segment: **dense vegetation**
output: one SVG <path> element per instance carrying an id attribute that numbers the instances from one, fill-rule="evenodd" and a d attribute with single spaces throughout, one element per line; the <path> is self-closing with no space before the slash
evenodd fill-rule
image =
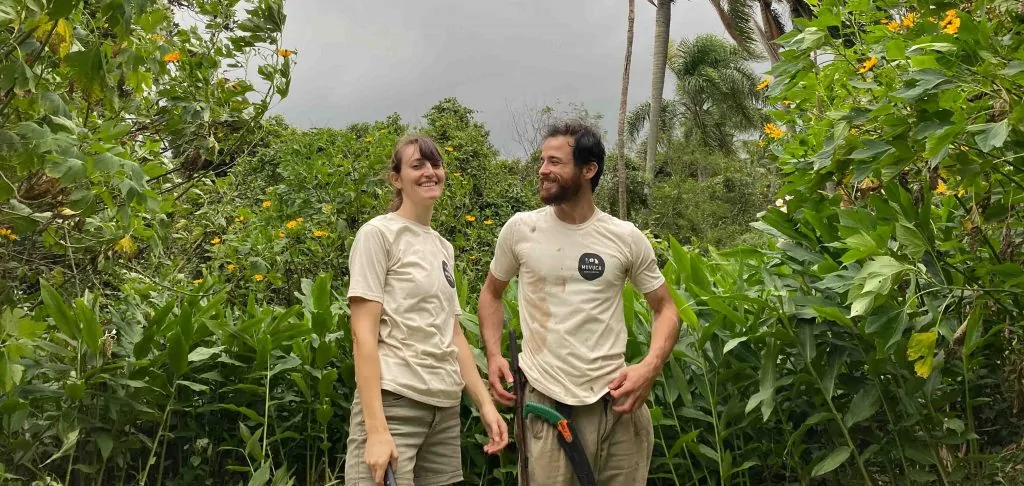
<path id="1" fill-rule="evenodd" d="M 443 147 L 450 177 L 434 226 L 455 245 L 462 306 L 472 311 L 498 229 L 516 211 L 536 207 L 532 161 L 502 159 L 472 110 L 454 99 L 441 99 L 418 121 L 389 118 L 336 129 L 299 130 L 266 112 L 291 89 L 290 71 L 297 54 L 278 42 L 285 19 L 282 1 L 0 0 L 0 445 L 0 480 L 30 484 L 337 484 L 344 464 L 348 409 L 354 388 L 345 296 L 347 249 L 357 225 L 385 210 L 389 197 L 382 175 L 394 141 L 409 130 L 426 131 Z M 685 323 L 683 335 L 651 396 L 657 443 L 650 474 L 657 484 L 1020 484 L 1024 479 L 1024 426 L 1018 418 L 1024 394 L 1024 345 L 1021 341 L 1024 175 L 1024 14 L 1016 1 L 966 5 L 829 0 L 803 5 L 812 13 L 779 38 L 780 51 L 768 78 L 748 80 L 755 114 L 733 119 L 713 82 L 744 79 L 734 60 L 684 70 L 679 57 L 695 46 L 721 53 L 722 41 L 681 42 L 668 72 L 700 81 L 710 95 L 695 102 L 684 82 L 666 102 L 654 181 L 644 179 L 645 146 L 632 145 L 627 162 L 629 217 L 649 233 Z M 482 454 L 483 428 L 464 405 L 463 458 L 467 484 L 515 484 L 515 445 L 496 458 Z M 640 359 L 649 340 L 651 316 L 643 298 L 627 287 L 624 295 L 630 337 L 627 360 Z M 618 202 L 613 159 L 598 198 L 610 213 Z M 514 285 L 505 296 L 510 325 L 518 327 Z M 481 346 L 472 312 L 462 322 L 472 345 Z M 713 131 L 699 132 L 701 112 L 721 117 Z M 742 140 L 752 118 L 763 124 L 756 141 Z M 174 21 L 187 11 L 189 27 Z"/>

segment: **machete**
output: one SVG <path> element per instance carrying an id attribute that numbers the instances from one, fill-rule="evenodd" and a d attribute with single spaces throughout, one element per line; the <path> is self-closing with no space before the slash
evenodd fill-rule
<path id="1" fill-rule="evenodd" d="M 528 416 L 535 415 L 556 428 L 558 440 L 570 463 L 581 486 L 598 486 L 582 444 L 572 423 L 556 410 L 534 402 L 525 402 L 525 375 L 519 366 L 518 353 L 518 344 L 514 330 L 509 325 L 508 336 L 515 397 L 515 439 L 519 449 L 519 466 L 521 485 L 529 486 L 529 474 L 525 436 L 525 421 Z"/>
<path id="2" fill-rule="evenodd" d="M 525 376 L 519 366 L 518 355 L 518 346 L 516 334 L 509 323 L 508 330 L 508 339 L 513 379 L 513 386 L 515 398 L 515 441 L 517 446 L 520 482 L 521 486 L 529 486 L 529 474 L 525 427 L 524 405 L 525 399 Z"/>

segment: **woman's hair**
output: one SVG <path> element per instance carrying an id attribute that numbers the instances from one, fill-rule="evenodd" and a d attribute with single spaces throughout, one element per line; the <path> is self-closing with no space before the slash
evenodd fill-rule
<path id="1" fill-rule="evenodd" d="M 394 149 L 391 159 L 389 169 L 389 174 L 399 174 L 403 165 L 402 153 L 406 146 L 415 145 L 418 149 L 420 157 L 432 163 L 442 163 L 443 160 L 440 152 L 434 141 L 430 138 L 424 135 L 418 134 L 410 134 L 399 140 Z M 394 194 L 393 199 L 388 209 L 389 213 L 396 211 L 400 208 L 403 201 L 401 190 L 396 188 Z"/>

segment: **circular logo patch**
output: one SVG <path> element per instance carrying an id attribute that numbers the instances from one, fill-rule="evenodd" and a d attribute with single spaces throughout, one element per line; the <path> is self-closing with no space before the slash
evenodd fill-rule
<path id="1" fill-rule="evenodd" d="M 579 257 L 578 268 L 579 273 L 586 281 L 592 281 L 602 276 L 605 271 L 605 262 L 601 256 L 593 253 L 584 253 Z"/>
<path id="2" fill-rule="evenodd" d="M 449 265 L 447 261 L 442 260 L 442 270 L 445 278 L 450 287 L 455 288 L 455 281 Z"/>

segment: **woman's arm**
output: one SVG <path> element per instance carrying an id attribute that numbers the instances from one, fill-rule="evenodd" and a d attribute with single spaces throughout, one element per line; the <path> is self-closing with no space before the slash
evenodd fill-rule
<path id="1" fill-rule="evenodd" d="M 508 441 L 507 426 L 497 410 L 476 365 L 473 354 L 458 319 L 454 319 L 454 339 L 458 352 L 458 360 L 460 368 L 460 373 L 465 383 L 466 390 L 480 414 L 483 423 L 491 441 L 483 447 L 486 453 L 495 454 L 506 446 Z"/>
<path id="2" fill-rule="evenodd" d="M 383 408 L 381 391 L 380 366 L 378 347 L 379 324 L 382 311 L 382 303 L 357 297 L 352 297 L 350 303 L 354 362 L 357 387 L 364 417 L 367 434 L 366 456 L 365 460 L 373 474 L 375 482 L 382 482 L 386 466 L 390 461 L 397 469 L 397 449 L 390 434 Z"/>

